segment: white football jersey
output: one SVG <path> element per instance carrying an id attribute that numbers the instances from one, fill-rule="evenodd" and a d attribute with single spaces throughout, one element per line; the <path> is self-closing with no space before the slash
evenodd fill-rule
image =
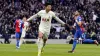
<path id="1" fill-rule="evenodd" d="M 57 19 L 55 20 L 59 20 L 59 18 L 56 18 L 55 13 L 53 11 L 49 11 L 47 14 L 46 10 L 42 10 L 37 13 L 41 18 L 41 21 L 39 26 L 39 30 L 49 31 L 50 33 L 51 23 L 52 18 Z M 63 22 L 63 24 L 65 23 L 60 20 L 62 24 Z"/>
<path id="2" fill-rule="evenodd" d="M 28 22 L 24 22 L 24 28 L 22 30 L 21 38 L 25 37 L 26 32 L 26 28 L 29 26 Z"/>
<path id="3" fill-rule="evenodd" d="M 41 18 L 41 21 L 39 27 L 39 31 L 41 31 L 50 32 L 51 24 L 51 22 L 52 18 L 53 18 L 59 22 L 63 24 L 66 24 L 64 22 L 60 20 L 56 15 L 55 17 L 55 13 L 53 11 L 49 11 L 47 14 L 46 10 L 42 10 L 40 11 L 36 14 L 30 17 L 27 21 L 28 21 L 38 16 L 42 17 Z"/>
<path id="4" fill-rule="evenodd" d="M 26 29 L 28 26 L 28 22 L 24 22 L 24 26 L 23 30 L 26 31 Z"/>
<path id="5" fill-rule="evenodd" d="M 39 26 L 39 30 L 48 31 L 50 31 L 51 26 L 51 22 L 52 18 L 54 15 L 55 14 L 51 11 L 47 13 L 46 12 L 45 10 L 41 10 L 38 14 L 41 18 L 41 21 Z"/>

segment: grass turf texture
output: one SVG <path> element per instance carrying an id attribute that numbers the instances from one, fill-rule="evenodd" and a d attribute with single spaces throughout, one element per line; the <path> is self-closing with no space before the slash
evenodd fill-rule
<path id="1" fill-rule="evenodd" d="M 68 53 L 67 51 L 71 50 L 72 45 L 68 44 L 50 44 L 46 45 L 46 46 L 44 50 L 44 54 L 43 52 L 42 56 L 100 56 L 100 46 L 92 45 L 93 44 L 89 44 L 83 45 L 85 44 L 82 45 L 78 44 L 76 49 L 75 53 Z M 15 47 L 15 45 L 9 44 L 0 44 L 0 56 L 37 56 L 37 45 L 35 44 L 26 44 L 21 46 L 21 49 L 17 50 Z"/>

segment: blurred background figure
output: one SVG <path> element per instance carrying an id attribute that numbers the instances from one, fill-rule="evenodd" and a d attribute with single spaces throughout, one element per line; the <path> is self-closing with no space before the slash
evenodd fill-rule
<path id="1" fill-rule="evenodd" d="M 10 40 L 8 39 L 10 39 L 10 35 L 7 33 L 6 33 L 3 35 L 4 39 L 4 43 L 6 44 L 10 44 Z"/>

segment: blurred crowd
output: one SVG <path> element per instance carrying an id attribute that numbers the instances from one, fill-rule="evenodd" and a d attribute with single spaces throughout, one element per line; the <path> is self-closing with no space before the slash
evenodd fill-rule
<path id="1" fill-rule="evenodd" d="M 26 14 L 28 15 L 28 19 L 31 15 L 33 15 L 39 11 L 45 8 L 44 7 L 45 2 L 49 2 L 52 3 L 52 9 L 60 19 L 67 23 L 71 26 L 74 26 L 73 13 L 74 12 L 77 10 L 81 12 L 81 17 L 82 17 L 84 21 L 85 27 L 87 31 L 86 31 L 89 36 L 88 37 L 90 38 L 95 36 L 96 37 L 95 40 L 96 38 L 100 39 L 100 2 L 97 0 L 94 1 L 90 0 L 0 0 L 0 34 L 4 35 L 5 34 L 10 34 L 10 35 L 15 33 L 14 21 L 15 21 L 17 16 L 19 16 L 19 14 Z M 49 38 L 52 39 L 66 39 L 67 37 L 67 36 L 72 34 L 73 35 L 75 31 L 75 28 L 71 28 L 71 30 L 69 27 L 55 26 L 56 27 L 52 26 L 51 28 L 51 32 Z M 40 20 L 40 18 L 36 18 L 34 19 L 30 22 L 29 31 L 27 33 L 26 38 L 37 38 L 38 34 L 38 28 Z M 59 24 L 58 22 L 53 19 L 52 22 L 54 24 Z"/>

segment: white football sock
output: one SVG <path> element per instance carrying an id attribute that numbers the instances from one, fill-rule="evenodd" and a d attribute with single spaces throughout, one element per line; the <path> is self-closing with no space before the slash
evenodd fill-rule
<path id="1" fill-rule="evenodd" d="M 41 50 L 43 46 L 43 42 L 42 38 L 38 38 L 37 42 L 38 48 L 38 56 L 41 56 Z"/>
<path id="2" fill-rule="evenodd" d="M 20 47 L 23 42 L 23 39 L 20 39 L 19 45 Z"/>

